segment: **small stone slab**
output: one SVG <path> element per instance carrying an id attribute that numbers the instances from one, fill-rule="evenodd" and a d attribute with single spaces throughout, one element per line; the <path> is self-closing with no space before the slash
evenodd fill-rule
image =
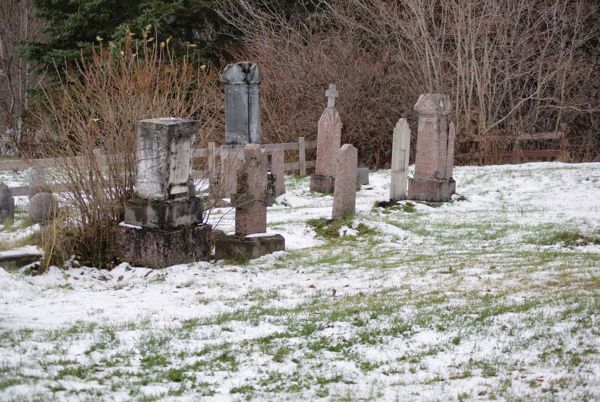
<path id="1" fill-rule="evenodd" d="M 212 226 L 205 224 L 197 225 L 174 230 L 161 230 L 131 226 L 123 223 L 118 226 L 116 233 L 120 259 L 133 265 L 151 268 L 162 268 L 178 264 L 190 263 L 198 261 L 207 261 L 211 259 L 212 240 Z"/>
<path id="2" fill-rule="evenodd" d="M 369 183 L 369 171 L 368 167 L 359 167 L 357 170 L 357 181 L 359 185 L 368 185 Z"/>
<path id="3" fill-rule="evenodd" d="M 0 263 L 3 267 L 10 268 L 14 268 L 24 266 L 34 262 L 39 261 L 43 258 L 43 251 L 35 246 L 25 246 L 18 248 L 4 251 L 0 252 Z"/>
<path id="4" fill-rule="evenodd" d="M 252 259 L 278 251 L 285 251 L 285 238 L 278 234 L 260 234 L 262 235 L 240 236 L 223 236 L 215 239 L 215 259 L 220 260 L 245 260 Z"/>

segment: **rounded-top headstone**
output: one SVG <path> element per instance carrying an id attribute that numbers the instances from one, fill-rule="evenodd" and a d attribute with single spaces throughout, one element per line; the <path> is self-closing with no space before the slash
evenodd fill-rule
<path id="1" fill-rule="evenodd" d="M 413 109 L 420 115 L 448 115 L 451 109 L 451 105 L 450 100 L 448 95 L 442 94 L 427 93 L 420 95 L 418 100 Z"/>
<path id="2" fill-rule="evenodd" d="M 0 224 L 3 224 L 5 220 L 14 220 L 14 213 L 15 203 L 10 188 L 4 183 L 0 181 Z"/>
<path id="3" fill-rule="evenodd" d="M 50 221 L 55 215 L 58 210 L 58 203 L 54 195 L 50 193 L 46 193 L 42 192 L 34 195 L 30 200 L 29 207 L 29 214 L 34 223 L 40 223 L 44 224 Z"/>

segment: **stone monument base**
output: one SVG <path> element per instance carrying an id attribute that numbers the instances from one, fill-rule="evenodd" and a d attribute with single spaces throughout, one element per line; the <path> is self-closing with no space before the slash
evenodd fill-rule
<path id="1" fill-rule="evenodd" d="M 164 268 L 172 265 L 188 263 L 199 261 L 207 261 L 211 259 L 212 239 L 212 226 L 204 224 L 195 225 L 173 230 L 160 230 L 129 225 L 121 223 L 117 229 L 117 243 L 119 247 L 119 257 L 133 265 L 142 266 L 150 268 Z"/>
<path id="2" fill-rule="evenodd" d="M 215 259 L 252 259 L 278 251 L 285 251 L 285 238 L 278 234 L 273 235 L 265 234 L 256 234 L 248 236 L 236 236 L 234 235 L 224 236 L 215 239 Z"/>
<path id="3" fill-rule="evenodd" d="M 325 194 L 332 194 L 334 191 L 335 178 L 330 176 L 316 175 L 312 175 L 310 183 L 310 191 L 318 192 Z"/>
<path id="4" fill-rule="evenodd" d="M 125 209 L 124 220 L 127 224 L 149 228 L 155 228 L 174 229 L 180 227 L 195 225 L 202 222 L 202 213 L 203 209 L 202 200 L 198 197 L 190 197 L 168 200 L 151 200 L 138 197 L 134 197 L 127 200 L 125 204 Z"/>
<path id="5" fill-rule="evenodd" d="M 442 180 L 427 178 L 408 178 L 408 195 L 407 199 L 411 200 L 415 200 L 437 202 L 449 201 L 451 196 L 451 180 Z"/>

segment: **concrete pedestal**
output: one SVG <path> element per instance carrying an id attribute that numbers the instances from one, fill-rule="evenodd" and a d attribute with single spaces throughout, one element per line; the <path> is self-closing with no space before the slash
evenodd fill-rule
<path id="1" fill-rule="evenodd" d="M 162 268 L 174 265 L 201 261 L 207 261 L 211 259 L 212 233 L 212 226 L 204 224 L 195 225 L 173 230 L 160 230 L 133 226 L 122 223 L 117 230 L 117 242 L 121 259 L 133 265 L 142 266 L 150 268 Z"/>
<path id="2" fill-rule="evenodd" d="M 161 201 L 156 200 L 152 200 L 136 197 L 127 200 L 125 206 L 125 211 L 124 220 L 127 224 L 149 228 L 159 228 L 167 230 L 198 224 L 202 222 L 202 218 L 203 206 L 200 198 L 194 196 L 192 197 Z"/>
<path id="3" fill-rule="evenodd" d="M 451 184 L 450 180 L 441 180 L 429 178 L 408 178 L 408 199 L 415 200 L 437 202 L 449 201 L 451 194 Z"/>
<path id="4" fill-rule="evenodd" d="M 217 260 L 222 259 L 242 259 L 240 260 L 252 259 L 278 251 L 285 251 L 285 241 L 284 237 L 278 234 L 273 235 L 263 234 L 247 236 L 237 236 L 233 235 L 220 237 L 215 240 L 215 257 Z"/>

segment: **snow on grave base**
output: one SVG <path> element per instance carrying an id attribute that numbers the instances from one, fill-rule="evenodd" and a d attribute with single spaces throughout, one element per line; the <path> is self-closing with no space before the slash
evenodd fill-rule
<path id="1" fill-rule="evenodd" d="M 215 239 L 215 259 L 220 260 L 241 260 L 252 259 L 278 251 L 285 251 L 285 238 L 278 234 L 271 235 L 265 234 L 258 235 L 240 236 L 230 235 L 232 236 L 225 236 Z"/>
<path id="2" fill-rule="evenodd" d="M 211 259 L 212 239 L 212 226 L 205 224 L 196 225 L 173 230 L 160 230 L 121 224 L 117 231 L 117 242 L 121 260 L 126 261 L 133 265 L 151 268 L 162 268 L 174 265 L 200 261 L 207 261 Z"/>

